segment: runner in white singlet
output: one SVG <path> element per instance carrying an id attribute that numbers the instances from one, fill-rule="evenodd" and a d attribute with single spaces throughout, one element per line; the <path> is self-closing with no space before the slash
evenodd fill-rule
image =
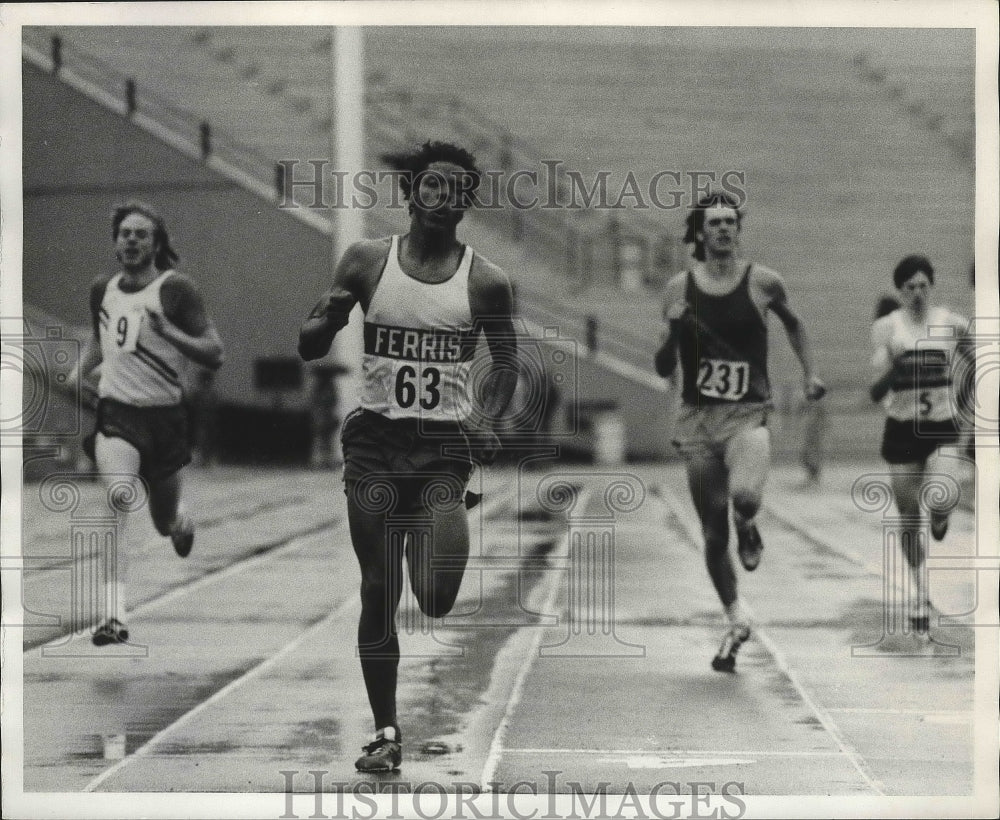
<path id="1" fill-rule="evenodd" d="M 401 173 L 400 186 L 409 204 L 410 230 L 404 236 L 359 242 L 349 247 L 336 268 L 332 283 L 300 330 L 299 353 L 306 360 L 325 356 L 356 303 L 365 311 L 362 405 L 346 419 L 342 434 L 345 485 L 352 541 L 362 574 L 358 648 L 376 734 L 354 765 L 361 771 L 388 771 L 401 763 L 401 734 L 396 711 L 397 670 L 400 652 L 395 619 L 403 585 L 402 561 L 405 554 L 410 586 L 421 610 L 430 617 L 446 616 L 456 600 L 469 552 L 469 536 L 463 495 L 474 461 L 488 464 L 500 444 L 493 430 L 513 396 L 517 375 L 511 286 L 503 271 L 456 239 L 456 231 L 480 178 L 473 156 L 449 143 L 426 143 L 417 150 L 385 158 Z M 470 369 L 480 333 L 486 340 L 491 359 L 481 385 L 470 384 Z"/>
<path id="2" fill-rule="evenodd" d="M 116 253 L 122 271 L 98 278 L 91 287 L 90 306 L 94 334 L 83 356 L 76 378 L 85 383 L 98 377 L 97 428 L 84 444 L 109 488 L 109 498 L 121 520 L 121 541 L 116 545 L 113 582 L 107 587 L 104 615 L 92 638 L 97 645 L 127 642 L 129 634 L 124 622 L 126 609 L 127 527 L 130 512 L 146 503 L 158 533 L 170 537 L 177 553 L 185 558 L 193 547 L 194 531 L 190 518 L 182 511 L 180 469 L 191 460 L 187 413 L 182 387 L 190 362 L 214 371 L 222 364 L 223 345 L 205 310 L 200 296 L 191 279 L 171 269 L 177 260 L 163 219 L 149 206 L 133 201 L 116 209 L 111 222 Z"/>
<path id="3" fill-rule="evenodd" d="M 958 478 L 962 468 L 964 446 L 955 446 L 963 436 L 958 412 L 961 401 L 952 378 L 965 352 L 968 320 L 947 308 L 933 304 L 934 270 L 926 256 L 907 256 L 894 269 L 893 279 L 898 291 L 900 307 L 875 321 L 872 327 L 872 368 L 875 378 L 870 390 L 873 401 L 883 404 L 887 414 L 880 453 L 890 466 L 895 501 L 903 522 L 898 539 L 912 574 L 911 596 L 907 602 L 909 622 L 914 634 L 928 636 L 931 606 L 926 581 L 921 502 L 926 497 L 932 538 L 942 540 L 948 528 L 949 513 L 959 499 L 949 492 L 925 492 L 927 482 L 937 476 L 943 476 L 943 489 L 961 487 Z"/>

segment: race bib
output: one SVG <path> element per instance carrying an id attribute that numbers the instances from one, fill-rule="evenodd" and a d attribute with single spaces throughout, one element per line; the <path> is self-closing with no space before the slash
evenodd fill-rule
<path id="1" fill-rule="evenodd" d="M 951 398 L 951 389 L 946 387 L 934 387 L 930 388 L 904 390 L 894 394 L 892 401 L 893 416 L 899 418 L 912 418 L 927 421 L 940 421 L 949 419 L 955 415 L 955 408 Z"/>
<path id="2" fill-rule="evenodd" d="M 130 353 L 135 351 L 141 328 L 144 322 L 146 309 L 142 308 L 119 315 L 109 330 L 114 345 L 122 351 Z"/>
<path id="3" fill-rule="evenodd" d="M 697 386 L 700 393 L 708 397 L 732 401 L 738 401 L 747 393 L 749 386 L 750 366 L 748 362 L 717 359 L 704 359 L 700 359 Z"/>

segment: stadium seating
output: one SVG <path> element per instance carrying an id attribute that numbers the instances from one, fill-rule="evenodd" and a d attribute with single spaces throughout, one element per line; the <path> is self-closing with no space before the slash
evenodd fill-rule
<path id="1" fill-rule="evenodd" d="M 812 330 L 819 369 L 832 388 L 833 450 L 870 453 L 878 418 L 864 399 L 869 325 L 876 295 L 888 289 L 890 268 L 907 252 L 927 252 L 938 268 L 942 300 L 971 313 L 968 273 L 973 247 L 972 167 L 967 152 L 971 113 L 972 39 L 959 32 L 943 40 L 919 33 L 919 71 L 913 64 L 913 50 L 897 39 L 822 30 L 715 32 L 693 29 L 613 30 L 509 29 L 500 43 L 490 29 L 372 29 L 366 31 L 369 158 L 407 138 L 451 135 L 485 151 L 495 150 L 500 134 L 512 134 L 518 163 L 558 159 L 587 178 L 611 170 L 612 189 L 629 170 L 641 181 L 663 170 L 743 173 L 747 195 L 744 247 L 748 255 L 784 273 L 794 300 Z M 83 66 L 95 77 L 133 77 L 140 108 L 178 123 L 210 122 L 216 150 L 260 165 L 265 178 L 276 160 L 329 157 L 330 88 L 328 32 L 320 28 L 213 29 L 179 28 L 26 29 L 25 39 L 42 49 L 53 32 L 61 36 L 67 66 Z M 645 368 L 660 332 L 656 292 L 623 292 L 607 271 L 584 281 L 565 258 L 566 246 L 537 232 L 512 242 L 509 223 L 494 212 L 470 223 L 470 241 L 514 274 L 526 317 L 578 331 L 589 316 L 597 316 L 603 349 Z M 91 269 L 102 256 L 103 229 L 85 237 L 78 219 L 64 224 L 71 237 L 55 243 L 48 223 L 42 238 L 26 230 L 26 297 L 63 316 L 51 287 L 53 271 L 65 267 L 67 246 L 82 242 Z M 113 175 L 106 196 L 136 192 L 162 202 L 165 193 L 179 204 L 178 178 L 190 186 L 184 205 L 200 202 L 194 224 L 215 208 L 229 228 L 252 208 L 248 201 L 233 211 L 220 203 L 228 185 L 188 168 L 145 181 Z M 277 255 L 257 270 L 242 268 L 238 275 L 258 298 L 277 298 L 281 322 L 301 312 Z M 45 176 L 60 166 L 26 165 L 26 215 L 49 213 L 55 196 L 68 208 L 82 203 L 50 191 Z M 277 339 L 247 337 L 226 305 L 232 289 L 208 282 L 209 296 L 235 346 L 258 345 L 257 354 L 276 353 Z M 776 342 L 773 375 L 782 409 L 794 407 L 795 366 L 786 344 Z M 74 252 L 70 285 L 58 292 L 76 323 L 89 274 L 77 274 L 79 253 Z M 678 238 L 684 210 L 647 210 L 632 217 Z M 328 263 L 322 258 L 309 261 L 300 299 L 308 303 Z M 274 236 L 290 221 L 259 208 L 252 224 Z M 207 232 L 188 237 L 189 259 L 203 261 L 212 242 Z M 25 104 L 26 135 L 42 133 L 47 119 Z M 382 233 L 401 225 L 370 211 L 369 232 Z M 26 67 L 25 103 L 52 79 L 30 78 Z M 606 214 L 584 214 L 592 230 L 605 232 Z M 120 132 L 128 145 L 143 138 Z M 233 383 L 226 392 L 248 399 Z"/>

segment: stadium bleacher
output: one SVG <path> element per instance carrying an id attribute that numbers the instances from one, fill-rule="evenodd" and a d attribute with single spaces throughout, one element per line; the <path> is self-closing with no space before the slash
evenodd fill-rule
<path id="1" fill-rule="evenodd" d="M 878 416 L 864 400 L 870 317 L 877 295 L 889 289 L 890 268 L 906 253 L 926 252 L 936 263 L 942 300 L 971 313 L 968 273 L 973 253 L 973 168 L 966 152 L 972 107 L 973 34 L 895 30 L 890 37 L 863 30 L 531 29 L 415 29 L 380 27 L 366 30 L 369 161 L 399 140 L 425 134 L 477 141 L 512 133 L 519 163 L 557 158 L 589 179 L 602 170 L 611 171 L 611 190 L 631 171 L 642 181 L 662 170 L 744 173 L 748 197 L 744 244 L 747 255 L 785 273 L 795 304 L 810 323 L 820 371 L 831 386 L 832 450 L 870 452 Z M 134 78 L 142 108 L 152 94 L 163 116 L 190 123 L 210 121 L 216 145 L 257 165 L 266 180 L 279 158 L 309 159 L 329 156 L 330 88 L 328 31 L 320 28 L 69 28 L 25 30 L 25 39 L 44 49 L 53 33 L 62 38 L 64 57 L 96 75 Z M 660 332 L 656 292 L 622 292 L 607 269 L 585 282 L 559 261 L 566 249 L 547 235 L 528 232 L 521 242 L 511 241 L 505 221 L 489 213 L 469 224 L 471 241 L 515 275 L 525 316 L 577 330 L 589 314 L 597 317 L 606 349 L 646 369 Z M 787 407 L 794 405 L 795 366 L 786 344 L 777 342 L 772 376 Z M 684 210 L 647 210 L 628 216 L 678 238 Z M 32 260 L 58 265 L 59 252 L 36 253 L 26 244 L 25 297 L 52 311 L 51 294 L 32 292 Z M 400 225 L 369 211 L 369 232 L 382 233 Z M 231 346 L 258 344 L 230 320 Z M 205 236 L 185 243 L 190 260 L 201 257 Z M 275 271 L 260 270 L 255 292 L 266 293 Z M 605 213 L 586 214 L 604 232 Z M 155 183 L 142 194 L 158 199 Z M 278 276 L 269 287 L 288 287 Z"/>

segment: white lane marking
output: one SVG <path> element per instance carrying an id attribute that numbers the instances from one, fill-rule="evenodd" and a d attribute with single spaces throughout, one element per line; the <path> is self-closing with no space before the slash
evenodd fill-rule
<path id="1" fill-rule="evenodd" d="M 741 597 L 744 608 L 751 619 L 755 622 L 754 631 L 757 638 L 772 657 L 779 670 L 789 681 L 808 708 L 834 741 L 843 754 L 847 757 L 866 785 L 880 796 L 885 796 L 885 786 L 868 771 L 867 763 L 857 750 L 846 739 L 827 711 L 814 700 L 787 661 L 783 653 L 760 625 L 758 619 L 748 601 Z M 683 528 L 690 542 L 696 547 L 702 543 L 700 530 L 679 507 L 669 494 L 661 493 L 659 497 Z"/>
<path id="2" fill-rule="evenodd" d="M 111 777 L 118 773 L 136 759 L 147 756 L 159 741 L 209 707 L 227 696 L 236 689 L 270 669 L 282 658 L 295 650 L 311 637 L 329 626 L 332 622 L 345 615 L 360 602 L 355 596 L 351 596 L 321 620 L 315 623 L 262 662 L 228 684 L 205 700 L 199 703 L 172 723 L 162 729 L 134 752 L 90 781 L 84 788 L 85 793 L 93 791 Z"/>
<path id="3" fill-rule="evenodd" d="M 539 623 L 532 627 L 535 631 L 530 646 L 511 689 L 506 707 L 494 733 L 480 778 L 480 788 L 483 793 L 487 793 L 491 790 L 490 783 L 494 778 L 510 723 L 523 695 L 526 679 L 532 668 L 546 629 Z M 544 615 L 550 613 L 554 610 L 561 584 L 559 583 L 564 573 L 550 570 L 543 606 L 538 611 Z M 558 550 L 553 549 L 553 558 L 557 552 L 561 555 L 568 553 L 570 533 L 567 526 L 567 534 L 558 541 Z M 579 493 L 577 507 L 583 510 L 589 499 L 590 491 L 585 485 Z M 515 645 L 510 641 L 507 646 Z"/>
<path id="4" fill-rule="evenodd" d="M 656 769 L 679 768 L 701 768 L 715 766 L 747 765 L 757 762 L 751 759 L 739 758 L 679 758 L 649 755 L 625 757 L 623 761 L 628 769 Z M 613 758 L 602 758 L 598 762 L 618 762 Z"/>
<path id="5" fill-rule="evenodd" d="M 678 750 L 605 749 L 579 748 L 508 748 L 503 751 L 508 754 L 541 755 L 566 754 L 574 756 L 579 755 L 598 755 L 610 760 L 637 756 L 685 759 L 694 756 L 705 758 L 761 757 L 838 757 L 842 756 L 841 751 L 804 751 L 752 750 L 710 750 L 706 749 Z"/>
<path id="6" fill-rule="evenodd" d="M 970 710 L 940 710 L 879 708 L 831 707 L 827 711 L 832 712 L 848 714 L 879 715 L 887 715 L 916 717 L 925 722 L 950 724 L 971 723 L 974 719 L 975 712 Z"/>
<path id="7" fill-rule="evenodd" d="M 156 743 L 173 731 L 186 723 L 209 706 L 221 700 L 237 688 L 262 674 L 272 667 L 283 657 L 296 649 L 310 637 L 349 612 L 353 608 L 360 605 L 360 600 L 353 596 L 341 602 L 338 607 L 281 648 L 274 654 L 229 683 L 157 733 L 134 752 L 90 781 L 84 788 L 85 792 L 93 791 L 109 778 L 122 770 L 134 759 L 148 755 Z M 302 542 L 323 532 L 319 532 L 296 538 L 284 546 L 231 566 L 212 575 L 203 577 L 182 589 L 176 590 L 177 594 L 188 592 L 224 576 L 229 576 L 300 546 Z M 149 610 L 164 602 L 168 595 L 144 605 L 141 609 Z M 497 493 L 496 506 L 503 502 L 505 493 Z"/>
<path id="8" fill-rule="evenodd" d="M 973 714 L 963 715 L 955 715 L 933 714 L 924 715 L 922 719 L 923 722 L 939 724 L 973 724 L 974 720 Z"/>
<path id="9" fill-rule="evenodd" d="M 208 585 L 231 577 L 281 556 L 288 552 L 300 549 L 312 538 L 324 535 L 331 529 L 346 526 L 346 521 L 334 519 L 315 531 L 305 535 L 292 536 L 286 544 L 245 559 L 239 559 L 220 570 L 210 572 L 195 579 L 181 584 L 127 612 L 128 617 L 140 617 L 165 604 L 199 590 Z M 43 645 L 29 647 L 25 653 L 64 645 L 80 635 L 72 633 L 63 633 Z"/>
<path id="10" fill-rule="evenodd" d="M 297 506 L 312 506 L 316 499 L 308 498 L 294 498 L 276 507 L 261 505 L 248 509 L 235 508 L 222 517 L 194 519 L 196 532 L 201 532 L 205 529 L 217 527 L 226 522 L 234 519 L 244 521 L 249 517 L 263 517 L 271 515 L 280 509 L 287 509 Z M 25 557 L 34 565 L 29 566 L 21 565 L 12 567 L 21 571 L 23 583 L 35 582 L 49 579 L 46 573 L 53 571 L 71 571 L 75 560 L 71 554 L 62 553 L 58 555 L 46 555 Z M 136 539 L 133 558 L 138 559 L 151 558 L 160 553 L 168 538 L 152 531 Z M 33 562 L 50 559 L 50 563 L 39 565 Z"/>

